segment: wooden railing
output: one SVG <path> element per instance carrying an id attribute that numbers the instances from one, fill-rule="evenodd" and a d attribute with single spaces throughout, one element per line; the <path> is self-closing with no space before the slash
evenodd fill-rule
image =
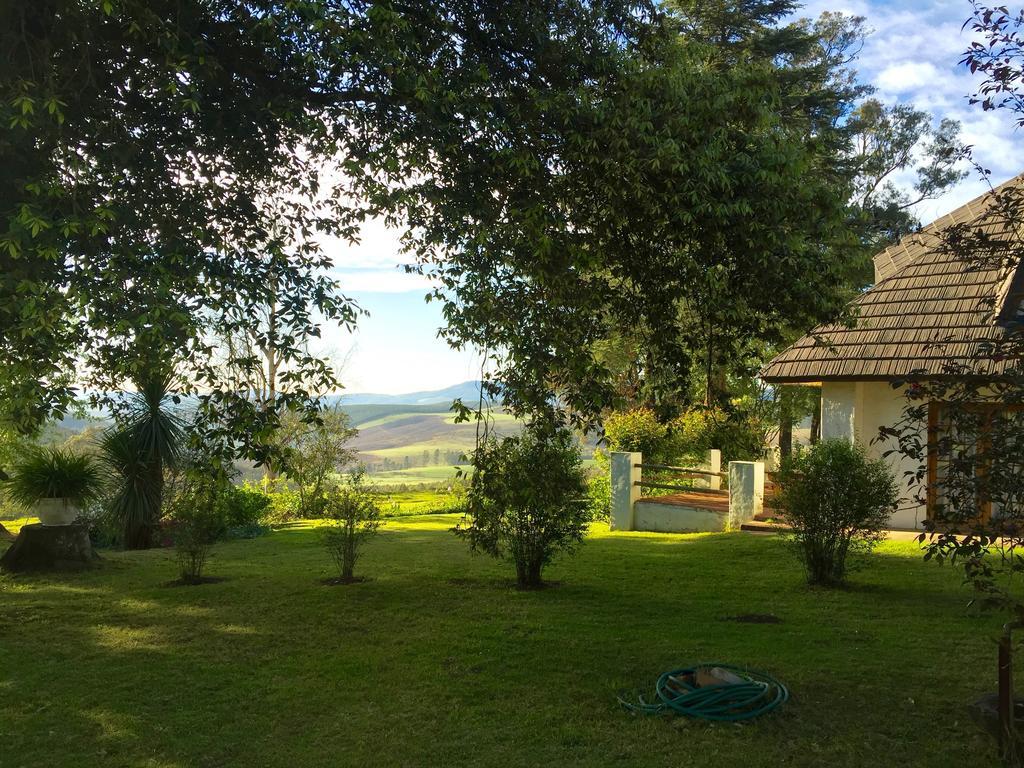
<path id="1" fill-rule="evenodd" d="M 655 463 L 642 462 L 633 464 L 634 469 L 647 470 L 685 476 L 704 478 L 708 479 L 710 486 L 714 484 L 720 485 L 720 480 L 728 477 L 727 473 L 695 467 L 687 467 Z M 720 495 L 725 492 L 719 488 L 711 487 L 699 487 L 674 483 L 653 482 L 641 480 L 634 481 L 635 486 L 643 488 L 651 488 L 689 492 L 716 494 Z M 718 479 L 719 483 L 712 483 L 712 478 Z"/>

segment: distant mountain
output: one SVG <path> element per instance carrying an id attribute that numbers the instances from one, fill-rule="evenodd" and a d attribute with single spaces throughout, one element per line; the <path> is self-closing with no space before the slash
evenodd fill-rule
<path id="1" fill-rule="evenodd" d="M 461 398 L 468 406 L 477 402 L 480 396 L 480 381 L 467 381 L 443 389 L 422 391 L 394 395 L 369 393 L 344 393 L 337 397 L 337 401 L 343 406 L 369 404 L 392 404 L 419 405 L 443 403 L 449 405 L 454 399 Z"/>

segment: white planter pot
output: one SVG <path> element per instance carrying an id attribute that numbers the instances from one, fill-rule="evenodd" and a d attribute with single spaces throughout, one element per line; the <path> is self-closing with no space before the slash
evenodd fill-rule
<path id="1" fill-rule="evenodd" d="M 78 515 L 79 509 L 65 498 L 48 498 L 40 501 L 36 504 L 35 511 L 42 524 L 46 526 L 60 526 L 73 524 Z"/>

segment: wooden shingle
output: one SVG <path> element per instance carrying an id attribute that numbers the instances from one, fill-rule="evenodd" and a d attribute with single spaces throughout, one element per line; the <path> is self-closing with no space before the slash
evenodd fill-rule
<path id="1" fill-rule="evenodd" d="M 941 375 L 949 361 L 975 364 L 980 343 L 997 339 L 1006 334 L 1005 319 L 1016 316 L 1024 301 L 1024 269 L 975 264 L 951 255 L 941 245 L 941 233 L 955 223 L 979 227 L 1006 238 L 1008 226 L 977 220 L 989 211 L 994 193 L 990 191 L 874 256 L 878 282 L 851 304 L 857 320 L 851 328 L 836 322 L 818 326 L 761 368 L 761 379 L 771 383 L 802 383 L 835 380 L 883 380 Z M 1024 185 L 1024 173 L 996 189 Z M 1007 362 L 989 361 L 990 373 L 998 373 Z M 1019 238 L 1016 221 L 1008 236 Z"/>

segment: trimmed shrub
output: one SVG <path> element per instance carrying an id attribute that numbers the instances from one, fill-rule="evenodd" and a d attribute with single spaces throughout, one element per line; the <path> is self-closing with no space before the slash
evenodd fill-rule
<path id="1" fill-rule="evenodd" d="M 884 460 L 867 458 L 863 447 L 841 440 L 820 442 L 808 450 L 794 455 L 785 461 L 778 476 L 779 493 L 777 501 L 779 509 L 792 529 L 791 538 L 805 567 L 809 584 L 838 585 L 845 581 L 848 555 L 868 551 L 884 536 L 883 531 L 899 499 L 897 485 Z"/>
<path id="2" fill-rule="evenodd" d="M 572 550 L 581 543 L 590 519 L 585 472 L 582 466 L 579 444 L 570 431 L 549 421 L 536 421 L 526 426 L 520 435 L 484 441 L 474 452 L 474 472 L 467 501 L 467 516 L 454 532 L 468 541 L 473 550 L 511 559 L 515 563 L 518 585 L 522 588 L 542 587 L 542 571 L 557 553 Z"/>

